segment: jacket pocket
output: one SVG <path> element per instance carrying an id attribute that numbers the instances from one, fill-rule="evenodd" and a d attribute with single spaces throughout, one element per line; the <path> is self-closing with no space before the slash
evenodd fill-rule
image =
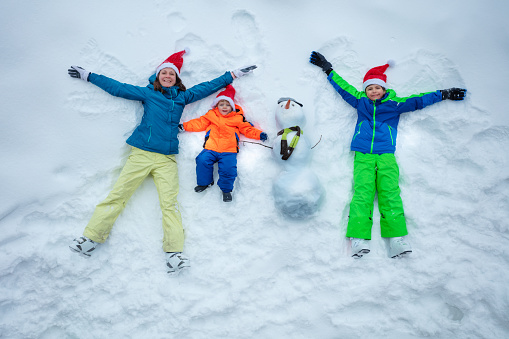
<path id="1" fill-rule="evenodd" d="M 356 133 L 354 134 L 353 141 L 355 141 L 355 139 L 361 132 L 361 127 L 364 121 L 361 121 L 358 125 L 358 127 Z"/>
<path id="2" fill-rule="evenodd" d="M 152 125 L 148 125 L 148 134 L 147 143 L 150 143 L 150 141 L 152 134 Z"/>
<path id="3" fill-rule="evenodd" d="M 389 125 L 387 125 L 388 127 L 390 137 L 391 141 L 391 145 L 394 146 L 393 130 L 393 128 Z"/>

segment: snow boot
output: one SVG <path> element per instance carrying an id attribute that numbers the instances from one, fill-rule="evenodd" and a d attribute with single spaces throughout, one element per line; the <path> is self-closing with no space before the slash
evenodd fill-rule
<path id="1" fill-rule="evenodd" d="M 390 257 L 393 258 L 402 257 L 406 256 L 412 252 L 412 250 L 410 244 L 406 241 L 405 241 L 403 237 L 392 237 L 394 238 L 390 238 Z"/>
<path id="2" fill-rule="evenodd" d="M 369 240 L 356 238 L 351 238 L 351 249 L 352 257 L 356 259 L 362 258 L 361 257 L 365 254 L 366 254 L 370 252 L 369 244 Z"/>
<path id="3" fill-rule="evenodd" d="M 211 181 L 213 182 L 208 185 L 202 186 L 199 185 L 194 188 L 195 192 L 199 193 L 204 191 L 205 190 L 209 187 L 213 185 L 214 185 L 214 181 Z"/>
<path id="4" fill-rule="evenodd" d="M 97 246 L 99 244 L 84 236 L 81 236 L 81 237 L 74 239 L 70 245 L 69 246 L 70 250 L 79 254 L 84 257 L 89 258 Z"/>
<path id="5" fill-rule="evenodd" d="M 223 201 L 226 202 L 231 202 L 232 200 L 232 196 L 231 192 L 223 192 Z"/>
<path id="6" fill-rule="evenodd" d="M 190 267 L 190 262 L 188 258 L 180 252 L 166 252 L 166 263 L 168 271 L 166 272 L 170 275 L 177 275 L 183 271 L 181 270 L 183 270 Z"/>

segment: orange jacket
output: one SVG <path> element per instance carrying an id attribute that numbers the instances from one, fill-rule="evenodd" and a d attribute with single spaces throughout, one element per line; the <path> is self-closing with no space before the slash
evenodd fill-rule
<path id="1" fill-rule="evenodd" d="M 223 116 L 216 107 L 208 111 L 205 115 L 187 122 L 183 123 L 184 130 L 192 132 L 207 131 L 205 138 L 204 148 L 210 150 L 218 152 L 231 152 L 238 153 L 239 132 L 249 138 L 259 140 L 262 131 L 255 128 L 250 122 L 246 121 L 241 107 L 235 104 L 235 110 L 228 114 Z"/>

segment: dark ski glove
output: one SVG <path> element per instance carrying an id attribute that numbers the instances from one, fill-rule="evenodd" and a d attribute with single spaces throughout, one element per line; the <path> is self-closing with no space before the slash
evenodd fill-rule
<path id="1" fill-rule="evenodd" d="M 77 66 L 72 66 L 70 67 L 72 68 L 68 69 L 68 73 L 71 77 L 81 79 L 88 82 L 88 78 L 90 74 L 91 73 L 87 71 L 81 67 Z"/>
<path id="2" fill-rule="evenodd" d="M 331 63 L 327 61 L 325 57 L 321 54 L 319 52 L 313 51 L 311 54 L 309 62 L 321 68 L 328 76 L 330 73 L 333 69 Z"/>
<path id="3" fill-rule="evenodd" d="M 463 100 L 466 94 L 467 89 L 456 88 L 453 88 L 449 89 L 441 90 L 442 96 L 442 100 L 446 100 L 446 99 L 458 101 L 459 100 Z"/>
<path id="4" fill-rule="evenodd" d="M 268 135 L 264 132 L 263 131 L 260 135 L 260 140 L 263 142 L 267 140 L 268 139 Z"/>
<path id="5" fill-rule="evenodd" d="M 232 72 L 235 76 L 237 78 L 239 78 L 250 73 L 255 69 L 258 67 L 255 65 L 250 65 L 252 66 L 247 66 L 237 69 Z"/>

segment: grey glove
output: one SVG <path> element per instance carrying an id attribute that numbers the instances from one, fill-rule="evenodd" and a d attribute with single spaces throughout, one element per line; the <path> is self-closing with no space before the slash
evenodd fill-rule
<path id="1" fill-rule="evenodd" d="M 88 82 L 88 78 L 90 74 L 91 73 L 87 71 L 81 67 L 77 66 L 70 66 L 72 67 L 68 69 L 68 73 L 71 77 L 81 79 Z"/>
<path id="2" fill-rule="evenodd" d="M 245 66 L 241 68 L 234 70 L 233 73 L 234 74 L 236 78 L 239 78 L 250 73 L 255 69 L 258 67 L 256 65 L 252 65 L 250 66 Z"/>

